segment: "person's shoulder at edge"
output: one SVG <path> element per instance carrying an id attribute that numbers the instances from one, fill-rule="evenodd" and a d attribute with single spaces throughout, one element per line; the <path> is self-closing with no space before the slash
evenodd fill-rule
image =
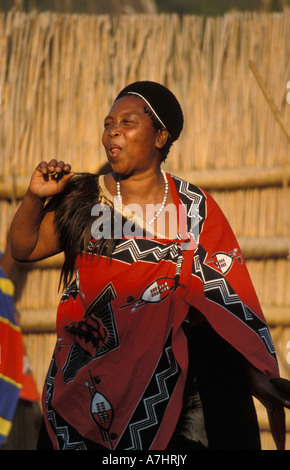
<path id="1" fill-rule="evenodd" d="M 167 174 L 171 176 L 178 190 L 179 190 L 185 194 L 189 196 L 192 194 L 197 194 L 204 197 L 205 199 L 209 198 L 213 199 L 211 195 L 209 194 L 207 190 L 204 189 L 197 184 L 184 179 L 168 171 Z"/>

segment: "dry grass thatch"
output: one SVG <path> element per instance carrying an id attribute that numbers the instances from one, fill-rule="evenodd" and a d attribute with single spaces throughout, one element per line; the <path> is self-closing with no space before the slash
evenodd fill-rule
<path id="1" fill-rule="evenodd" d="M 173 90 L 181 102 L 185 116 L 185 128 L 180 140 L 174 146 L 165 168 L 211 191 L 225 212 L 244 249 L 253 281 L 271 327 L 283 375 L 289 378 L 290 347 L 289 242 L 290 171 L 289 148 L 290 106 L 286 99 L 290 77 L 290 13 L 269 14 L 235 13 L 216 18 L 206 18 L 194 16 L 160 15 L 103 16 L 42 13 L 25 14 L 13 11 L 6 15 L 0 13 L 0 250 L 5 246 L 6 230 L 16 205 L 23 196 L 33 169 L 40 160 L 54 158 L 70 161 L 76 171 L 96 171 L 106 162 L 101 143 L 103 119 L 119 89 L 129 82 L 140 79 L 157 80 Z M 60 259 L 56 258 L 42 264 L 19 268 L 17 280 L 17 307 L 20 313 L 29 357 L 41 389 L 55 339 L 55 312 L 59 298 L 57 291 Z M 264 448 L 272 448 L 273 444 L 261 410 Z"/>

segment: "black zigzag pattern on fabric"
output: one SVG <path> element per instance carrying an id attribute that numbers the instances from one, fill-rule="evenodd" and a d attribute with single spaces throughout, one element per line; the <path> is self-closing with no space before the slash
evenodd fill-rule
<path id="1" fill-rule="evenodd" d="M 204 263 L 207 254 L 204 248 L 200 244 L 195 253 L 195 258 L 199 256 L 198 269 L 193 267 L 194 274 L 199 277 L 203 283 L 205 296 L 209 300 L 223 307 L 230 313 L 241 320 L 244 324 L 258 335 L 264 342 L 270 354 L 275 358 L 276 358 L 274 347 L 266 323 L 261 320 L 249 307 L 244 304 L 228 282 L 225 277 L 214 269 Z"/>
<path id="2" fill-rule="evenodd" d="M 175 176 L 171 175 L 178 192 L 180 201 L 183 203 L 186 208 L 187 212 L 187 225 L 188 231 L 192 232 L 197 242 L 200 233 L 201 233 L 206 215 L 206 198 L 202 191 L 198 187 Z"/>
<path id="3" fill-rule="evenodd" d="M 179 252 L 178 248 L 175 243 L 167 245 L 161 245 L 160 243 L 150 239 L 141 238 L 143 239 L 131 239 L 123 240 L 119 241 L 113 252 L 112 257 L 114 259 L 130 264 L 134 263 L 136 261 L 143 261 L 157 264 L 161 260 L 165 260 L 176 261 L 178 257 Z"/>
<path id="4" fill-rule="evenodd" d="M 180 374 L 180 369 L 174 357 L 171 346 L 171 331 L 164 346 L 163 352 L 152 377 L 123 434 L 116 447 L 117 450 L 148 450 L 150 447 L 157 433 L 171 396 L 176 385 Z"/>

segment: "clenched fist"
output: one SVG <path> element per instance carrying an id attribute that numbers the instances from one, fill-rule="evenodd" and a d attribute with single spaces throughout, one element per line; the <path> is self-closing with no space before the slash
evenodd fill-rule
<path id="1" fill-rule="evenodd" d="M 71 165 L 62 161 L 58 161 L 55 159 L 53 159 L 48 162 L 43 161 L 37 166 L 32 176 L 29 187 L 29 191 L 34 195 L 40 198 L 44 198 L 49 197 L 61 192 L 64 188 L 67 183 L 75 173 L 71 171 Z"/>

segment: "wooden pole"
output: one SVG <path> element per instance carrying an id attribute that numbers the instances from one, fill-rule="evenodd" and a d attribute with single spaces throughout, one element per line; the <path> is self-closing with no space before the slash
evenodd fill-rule
<path id="1" fill-rule="evenodd" d="M 259 73 L 255 64 L 252 60 L 249 60 L 249 67 L 253 74 L 258 84 L 272 111 L 276 119 L 280 126 L 288 141 L 290 144 L 290 132 L 286 126 L 280 113 L 277 106 L 276 105 L 269 92 L 260 74 Z"/>
<path id="2" fill-rule="evenodd" d="M 175 175 L 188 181 L 204 189 L 217 190 L 223 190 L 243 188 L 275 186 L 284 186 L 285 182 L 290 179 L 290 165 L 282 165 L 284 166 L 262 167 L 257 167 L 253 172 L 253 168 L 240 168 L 232 169 L 230 168 L 210 170 L 191 170 L 185 172 L 181 170 L 174 172 Z M 5 176 L 5 178 L 0 178 L 0 199 L 11 199 L 13 194 L 18 199 L 22 199 L 26 193 L 30 180 L 30 176 L 15 176 L 15 182 L 12 176 Z"/>

